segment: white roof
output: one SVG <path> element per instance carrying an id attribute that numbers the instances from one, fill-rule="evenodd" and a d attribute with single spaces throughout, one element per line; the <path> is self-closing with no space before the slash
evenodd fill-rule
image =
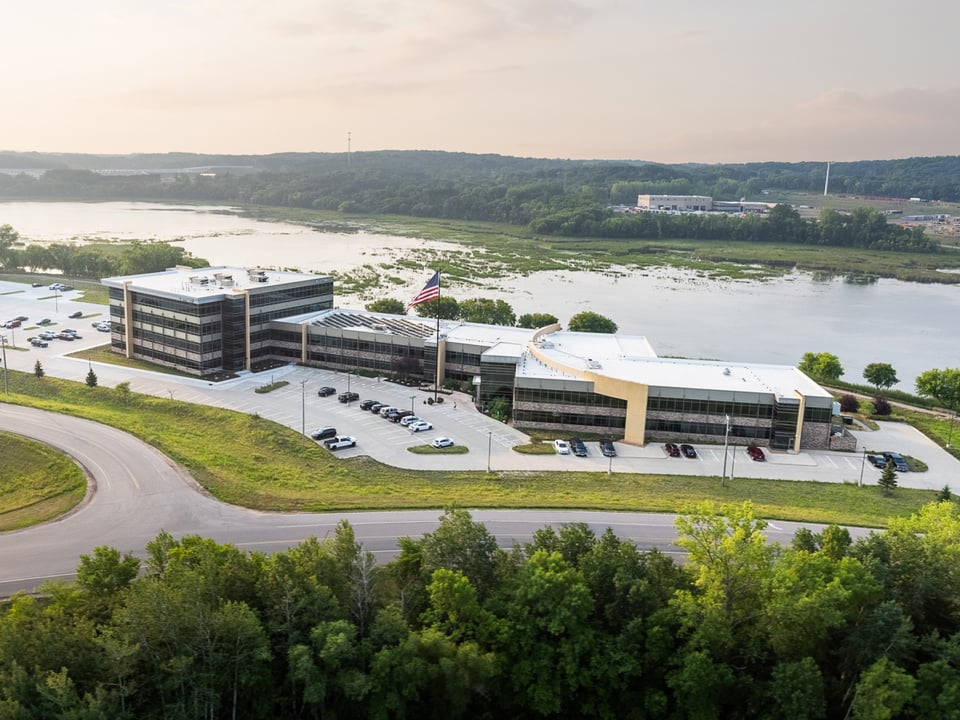
<path id="1" fill-rule="evenodd" d="M 719 361 L 658 358 L 645 338 L 637 336 L 624 336 L 589 333 L 573 333 L 560 331 L 545 336 L 534 346 L 549 361 L 570 368 L 570 373 L 539 361 L 527 352 L 518 365 L 517 377 L 583 379 L 586 373 L 624 380 L 653 387 L 772 394 L 778 397 L 793 397 L 796 390 L 806 396 L 830 398 L 830 394 L 793 366 L 737 363 Z"/>
<path id="2" fill-rule="evenodd" d="M 171 295 L 194 297 L 205 297 L 227 294 L 236 289 L 258 289 L 273 288 L 280 285 L 311 280 L 317 280 L 323 277 L 314 274 L 287 272 L 226 266 L 195 268 L 179 266 L 160 272 L 104 278 L 100 281 L 107 286 L 121 287 L 129 282 L 131 289 Z"/>

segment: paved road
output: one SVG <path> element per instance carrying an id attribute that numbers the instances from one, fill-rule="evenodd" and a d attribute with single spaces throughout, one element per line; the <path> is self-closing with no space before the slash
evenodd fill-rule
<path id="1" fill-rule="evenodd" d="M 82 419 L 26 408 L 0 404 L 0 431 L 12 432 L 49 443 L 74 458 L 89 475 L 89 490 L 85 502 L 69 515 L 48 524 L 0 535 L 0 597 L 19 590 L 32 590 L 45 580 L 72 578 L 80 556 L 103 544 L 142 556 L 147 543 L 163 529 L 174 535 L 197 534 L 249 550 L 268 551 L 289 547 L 311 536 L 324 537 L 331 534 L 342 518 L 349 520 L 364 547 L 386 561 L 396 552 L 398 537 L 418 537 L 437 528 L 440 513 L 436 510 L 403 512 L 323 514 L 256 512 L 228 505 L 206 496 L 189 475 L 159 452 L 126 433 Z M 673 515 L 593 512 L 476 510 L 473 518 L 484 523 L 504 548 L 530 540 L 534 531 L 548 524 L 586 522 L 599 533 L 610 527 L 621 537 L 632 539 L 643 549 L 656 548 L 675 554 Z M 799 524 L 778 522 L 769 527 L 770 540 L 788 543 Z"/>

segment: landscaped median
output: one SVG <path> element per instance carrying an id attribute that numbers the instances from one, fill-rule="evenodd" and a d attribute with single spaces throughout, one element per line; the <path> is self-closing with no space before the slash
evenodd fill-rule
<path id="1" fill-rule="evenodd" d="M 252 415 L 68 381 L 11 371 L 9 402 L 70 414 L 111 425 L 137 436 L 184 466 L 211 494 L 226 502 L 261 510 L 292 511 L 376 510 L 448 507 L 452 504 L 473 508 L 577 508 L 603 510 L 680 512 L 703 500 L 735 505 L 751 499 L 758 517 L 882 527 L 891 516 L 906 516 L 937 497 L 935 492 L 899 488 L 891 499 L 882 497 L 879 487 L 791 481 L 738 479 L 721 486 L 719 478 L 596 472 L 495 472 L 414 471 L 389 467 L 365 457 L 346 459 L 335 457 L 296 431 Z"/>
<path id="2" fill-rule="evenodd" d="M 53 519 L 72 509 L 83 500 L 86 489 L 86 479 L 80 468 L 69 458 L 48 446 L 19 436 L 0 433 L 0 457 L 3 461 L 2 477 L 0 477 L 0 532 L 14 530 Z"/>

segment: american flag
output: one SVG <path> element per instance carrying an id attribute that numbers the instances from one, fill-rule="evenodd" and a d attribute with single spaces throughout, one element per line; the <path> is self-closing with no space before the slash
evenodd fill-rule
<path id="1" fill-rule="evenodd" d="M 406 309 L 408 310 L 412 307 L 429 301 L 438 299 L 440 295 L 440 271 L 436 271 L 432 277 L 418 294 L 407 304 Z"/>

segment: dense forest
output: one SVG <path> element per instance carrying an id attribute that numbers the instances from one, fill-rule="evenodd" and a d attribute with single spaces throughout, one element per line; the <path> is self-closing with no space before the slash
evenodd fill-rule
<path id="1" fill-rule="evenodd" d="M 379 567 L 345 522 L 325 541 L 310 539 L 286 551 L 264 556 L 198 537 L 159 536 L 148 545 L 144 561 L 104 546 L 81 558 L 76 585 L 52 584 L 41 597 L 17 595 L 0 607 L 0 717 L 21 719 L 166 718 L 526 718 L 553 717 L 646 718 L 826 718 L 943 720 L 960 716 L 960 514 L 955 502 L 941 502 L 855 542 L 842 527 L 799 531 L 790 548 L 769 544 L 749 504 L 719 514 L 707 505 L 677 519 L 678 543 L 687 553 L 684 564 L 579 524 L 538 530 L 530 543 L 507 552 L 465 510 L 446 511 L 437 530 L 422 537 L 401 539 L 397 558 Z"/>

